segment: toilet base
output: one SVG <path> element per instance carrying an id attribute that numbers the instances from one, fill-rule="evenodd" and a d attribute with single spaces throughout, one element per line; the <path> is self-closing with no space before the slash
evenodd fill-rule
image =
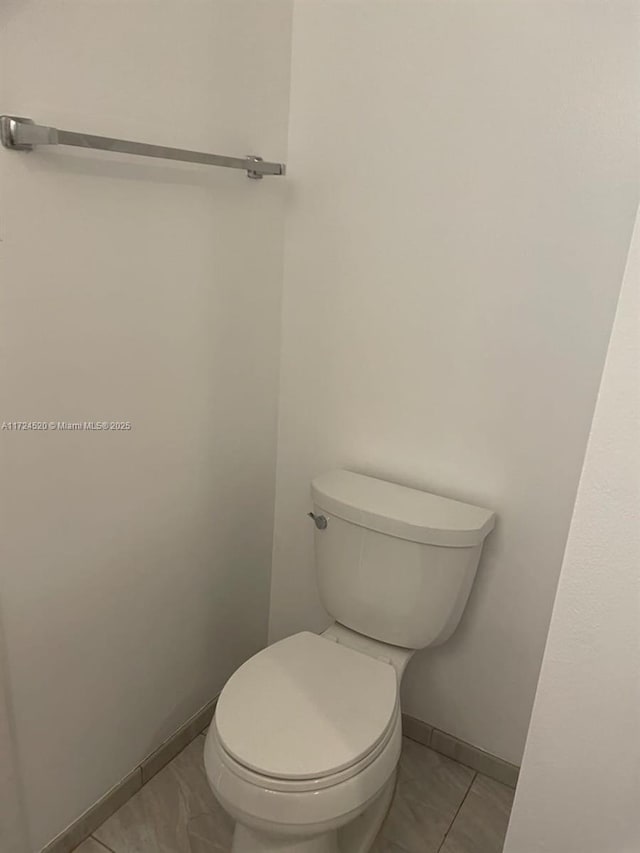
<path id="1" fill-rule="evenodd" d="M 395 789 L 396 775 L 395 770 L 380 793 L 361 815 L 339 829 L 334 829 L 316 836 L 303 838 L 294 836 L 274 835 L 236 823 L 231 853 L 369 853 L 390 807 Z"/>
<path id="2" fill-rule="evenodd" d="M 338 831 L 338 853 L 369 853 L 374 842 L 389 811 L 396 787 L 397 771 L 395 770 L 378 796 L 361 815 Z"/>

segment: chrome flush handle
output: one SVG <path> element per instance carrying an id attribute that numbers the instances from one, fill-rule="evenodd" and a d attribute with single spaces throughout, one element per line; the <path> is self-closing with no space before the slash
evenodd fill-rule
<path id="1" fill-rule="evenodd" d="M 313 519 L 317 529 L 322 530 L 326 529 L 328 525 L 327 518 L 323 515 L 316 515 L 312 512 L 308 512 L 308 516 Z"/>

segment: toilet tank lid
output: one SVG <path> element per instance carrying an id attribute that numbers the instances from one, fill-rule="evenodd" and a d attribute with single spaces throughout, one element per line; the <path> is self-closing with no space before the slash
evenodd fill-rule
<path id="1" fill-rule="evenodd" d="M 375 478 L 343 470 L 334 470 L 318 476 L 312 480 L 311 491 L 314 504 L 325 512 L 357 525 L 389 535 L 419 543 L 452 547 L 472 547 L 480 544 L 495 525 L 495 514 L 491 510 Z"/>

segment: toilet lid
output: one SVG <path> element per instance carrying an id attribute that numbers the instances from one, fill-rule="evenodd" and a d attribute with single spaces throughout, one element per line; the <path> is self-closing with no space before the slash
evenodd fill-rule
<path id="1" fill-rule="evenodd" d="M 392 722 L 397 699 L 397 680 L 395 670 L 391 665 L 312 633 L 302 632 L 274 644 L 255 655 L 236 671 L 220 694 L 215 714 L 215 724 L 222 745 L 236 761 L 263 775 L 293 780 L 323 777 L 340 771 L 359 761 L 379 744 Z"/>

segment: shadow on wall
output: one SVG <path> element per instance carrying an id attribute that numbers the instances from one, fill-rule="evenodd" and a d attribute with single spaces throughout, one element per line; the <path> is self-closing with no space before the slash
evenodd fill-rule
<path id="1" fill-rule="evenodd" d="M 4 853 L 28 853 L 29 849 L 26 816 L 26 810 L 24 806 L 23 786 L 19 774 L 19 766 L 16 753 L 16 742 L 8 679 L 8 670 L 6 658 L 6 648 L 2 617 L 0 609 L 0 754 L 1 758 L 0 765 L 0 850 Z"/>

